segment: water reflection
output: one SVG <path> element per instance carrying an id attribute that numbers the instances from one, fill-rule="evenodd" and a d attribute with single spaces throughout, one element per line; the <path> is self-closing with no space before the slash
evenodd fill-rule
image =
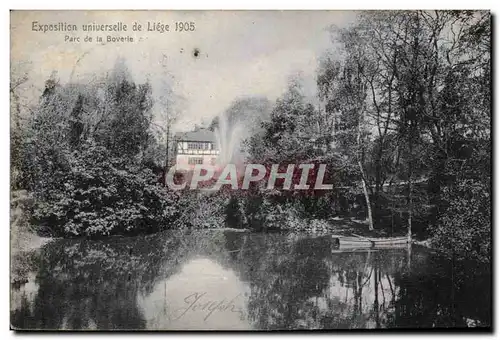
<path id="1" fill-rule="evenodd" d="M 334 248 L 330 238 L 298 235 L 240 233 L 217 231 L 202 231 L 187 233 L 166 233 L 143 237 L 115 239 L 106 241 L 74 241 L 64 240 L 48 244 L 38 251 L 28 255 L 32 271 L 26 272 L 27 282 L 11 289 L 11 322 L 14 327 L 24 329 L 319 329 L 489 326 L 491 321 L 489 270 L 470 264 L 449 262 L 426 249 L 418 248 L 397 250 L 341 252 Z"/>
<path id="2" fill-rule="evenodd" d="M 157 283 L 152 292 L 144 296 L 139 294 L 138 303 L 147 321 L 147 329 L 171 329 L 182 330 L 190 329 L 194 330 L 199 329 L 211 330 L 216 329 L 242 330 L 251 328 L 246 316 L 246 298 L 248 294 L 248 286 L 243 283 L 232 270 L 225 269 L 213 260 L 206 258 L 197 258 L 189 261 L 183 265 L 179 273 Z"/>

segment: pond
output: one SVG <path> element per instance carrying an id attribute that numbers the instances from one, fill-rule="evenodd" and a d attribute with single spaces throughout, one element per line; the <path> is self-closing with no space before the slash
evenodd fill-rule
<path id="1" fill-rule="evenodd" d="M 15 329 L 138 330 L 260 330 L 467 327 L 486 327 L 491 325 L 491 278 L 488 268 L 449 261 L 426 248 L 415 247 L 394 250 L 342 251 L 336 249 L 330 237 L 299 234 L 237 232 L 225 230 L 205 230 L 188 232 L 169 232 L 130 238 L 115 238 L 102 241 L 76 240 L 55 240 L 39 249 L 13 258 L 13 266 L 25 280 L 11 288 L 11 324 Z"/>

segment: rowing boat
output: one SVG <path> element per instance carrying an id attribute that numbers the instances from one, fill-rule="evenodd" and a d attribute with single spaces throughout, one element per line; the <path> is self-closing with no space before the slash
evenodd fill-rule
<path id="1" fill-rule="evenodd" d="M 407 236 L 402 236 L 404 237 L 381 238 L 370 238 L 370 239 L 374 244 L 374 246 L 383 246 L 398 245 L 405 244 L 409 243 L 409 240 Z"/>
<path id="2" fill-rule="evenodd" d="M 364 247 L 372 247 L 373 245 L 371 240 L 361 238 L 353 237 L 340 237 L 339 240 L 339 245 L 342 246 Z"/>
<path id="3" fill-rule="evenodd" d="M 408 237 L 377 238 L 369 238 L 356 235 L 354 237 L 346 236 L 333 236 L 334 240 L 341 248 L 348 247 L 357 248 L 388 247 L 402 245 L 409 243 Z"/>

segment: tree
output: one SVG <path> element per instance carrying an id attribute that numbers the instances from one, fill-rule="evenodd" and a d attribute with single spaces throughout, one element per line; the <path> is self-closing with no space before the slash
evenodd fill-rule
<path id="1" fill-rule="evenodd" d="M 336 141 L 341 148 L 354 143 L 358 132 L 348 129 L 360 124 L 342 113 L 351 97 L 351 103 L 358 102 L 364 104 L 362 116 L 367 132 L 374 133 L 375 138 L 364 140 L 366 150 L 371 150 L 369 157 L 362 160 L 366 184 L 378 203 L 387 179 L 391 188 L 394 178 L 406 181 L 408 230 L 411 234 L 412 218 L 416 208 L 414 200 L 423 201 L 414 184 L 417 176 L 430 180 L 427 186 L 434 228 L 446 207 L 441 197 L 442 188 L 451 184 L 451 177 L 445 173 L 449 162 L 459 157 L 457 145 L 480 140 L 489 140 L 490 114 L 490 88 L 482 86 L 490 84 L 489 53 L 490 16 L 488 12 L 458 11 L 403 11 L 381 12 L 372 11 L 360 13 L 356 22 L 350 27 L 334 32 L 337 60 L 330 54 L 324 58 L 318 74 L 318 90 L 326 111 L 334 123 Z M 342 80 L 349 63 L 359 73 L 359 83 L 364 85 L 361 97 L 355 98 L 353 88 L 343 93 Z M 376 210 L 381 208 L 377 202 Z"/>
<path id="2" fill-rule="evenodd" d="M 28 82 L 29 78 L 28 74 L 30 64 L 22 62 L 20 63 L 13 63 L 11 66 L 11 77 L 9 90 L 11 103 L 10 118 L 10 135 L 11 169 L 11 184 L 12 188 L 16 189 L 23 185 L 20 181 L 22 181 L 23 175 L 21 172 L 22 162 L 22 146 L 24 122 L 26 118 L 24 114 L 26 106 L 23 102 L 21 88 Z"/>
<path id="3" fill-rule="evenodd" d="M 252 145 L 250 145 L 251 155 L 255 159 L 266 160 L 270 162 L 295 161 L 298 159 L 305 159 L 314 157 L 315 150 L 311 141 L 315 137 L 314 130 L 314 125 L 311 123 L 316 111 L 313 105 L 307 102 L 302 90 L 302 86 L 299 78 L 293 77 L 289 81 L 288 87 L 283 96 L 277 99 L 276 103 L 271 112 L 269 120 L 262 122 L 263 133 L 258 133 L 253 137 L 259 137 L 251 139 Z M 262 147 L 256 145 L 262 142 Z"/>
<path id="4" fill-rule="evenodd" d="M 361 38 L 354 29 L 340 32 L 339 40 L 343 47 L 345 54 L 341 61 L 323 66 L 322 71 L 318 78 L 322 99 L 327 101 L 327 111 L 339 116 L 339 122 L 336 127 L 335 136 L 338 145 L 346 156 L 354 160 L 358 168 L 362 188 L 366 203 L 369 230 L 374 230 L 373 224 L 372 209 L 369 191 L 369 184 L 365 168 L 365 156 L 367 148 L 369 131 L 366 119 L 368 82 L 367 81 L 367 69 L 371 66 L 362 47 L 358 43 Z"/>
<path id="5" fill-rule="evenodd" d="M 164 167 L 164 175 L 168 172 L 171 164 L 172 158 L 175 154 L 173 148 L 176 145 L 172 145 L 172 134 L 174 125 L 180 117 L 181 111 L 178 104 L 182 101 L 182 97 L 176 96 L 173 90 L 172 85 L 174 78 L 168 69 L 168 56 L 162 55 L 160 63 L 161 67 L 161 72 L 153 93 L 156 99 L 154 103 L 153 108 L 156 114 L 152 122 L 153 131 L 158 142 L 158 150 L 149 150 L 156 154 L 152 155 L 153 161 L 162 163 Z"/>
<path id="6" fill-rule="evenodd" d="M 84 127 L 84 123 L 82 121 L 83 108 L 83 104 L 84 98 L 82 94 L 79 94 L 75 106 L 72 111 L 70 118 L 70 143 L 73 148 L 77 148 L 80 142 Z"/>
<path id="7" fill-rule="evenodd" d="M 78 84 L 60 84 L 55 74 L 48 79 L 37 109 L 26 130 L 23 148 L 22 167 L 27 189 L 33 194 L 34 202 L 31 213 L 32 220 L 41 229 L 47 229 L 50 234 L 60 236 L 84 236 L 97 237 L 115 234 L 128 234 L 153 232 L 163 229 L 178 216 L 177 195 L 158 186 L 158 180 L 145 164 L 145 151 L 157 142 L 151 138 L 151 88 L 149 84 L 135 84 L 127 73 L 124 65 L 118 63 L 108 81 L 100 81 L 86 85 Z"/>

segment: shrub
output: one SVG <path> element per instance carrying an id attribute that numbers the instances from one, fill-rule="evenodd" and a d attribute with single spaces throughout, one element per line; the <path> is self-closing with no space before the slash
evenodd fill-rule
<path id="1" fill-rule="evenodd" d="M 133 234 L 158 231 L 166 228 L 178 215 L 176 207 L 177 195 L 159 186 L 156 177 L 151 171 L 123 158 L 111 157 L 107 149 L 102 146 L 90 142 L 85 144 L 77 151 L 67 153 L 63 165 L 45 179 L 49 181 L 39 188 L 34 188 L 36 201 L 33 211 L 33 222 L 48 227 L 52 234 L 59 236 L 99 236 L 121 234 Z"/>
<path id="2" fill-rule="evenodd" d="M 181 229 L 210 229 L 221 228 L 224 224 L 225 215 L 224 214 L 224 208 L 226 204 L 226 197 L 218 192 L 213 193 L 196 190 L 184 190 L 180 192 L 178 208 L 182 215 L 176 223 L 176 228 Z"/>
<path id="3" fill-rule="evenodd" d="M 473 179 L 459 180 L 455 186 L 446 187 L 443 191 L 444 201 L 449 202 L 449 206 L 441 217 L 438 224 L 437 229 L 433 231 L 433 244 L 438 248 L 445 251 L 450 255 L 469 259 L 478 260 L 482 262 L 489 262 L 491 258 L 491 193 L 489 183 L 483 182 Z"/>

